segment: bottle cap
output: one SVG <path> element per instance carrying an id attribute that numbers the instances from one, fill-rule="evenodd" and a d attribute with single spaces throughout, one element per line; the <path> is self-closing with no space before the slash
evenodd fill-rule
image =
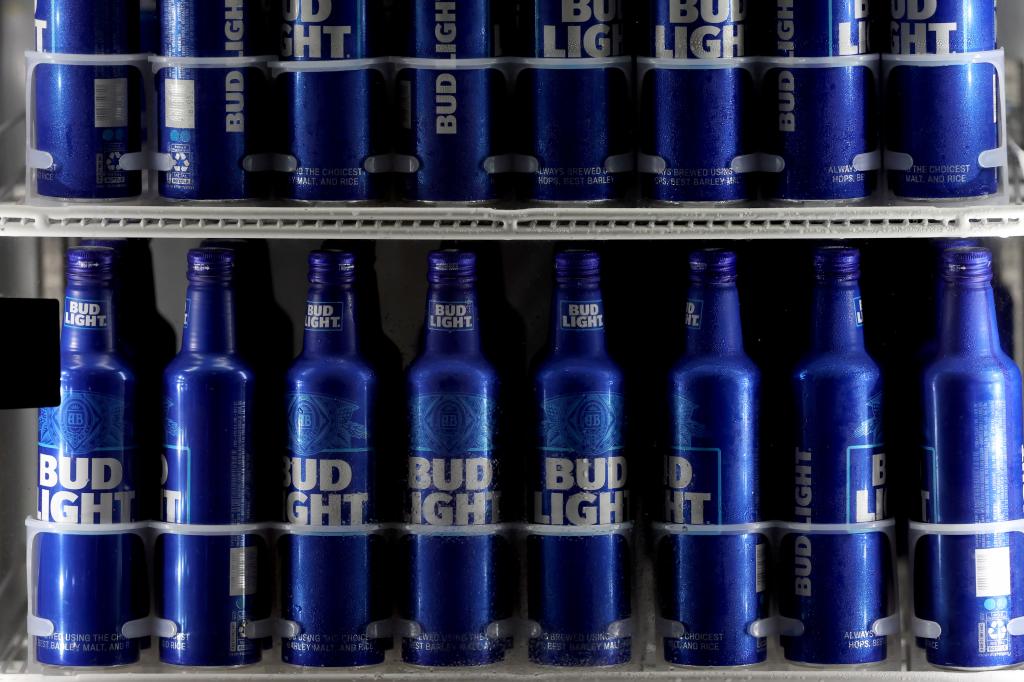
<path id="1" fill-rule="evenodd" d="M 705 249 L 691 253 L 689 258 L 690 274 L 691 281 L 695 283 L 731 283 L 736 281 L 736 269 L 737 259 L 734 252 L 720 249 Z"/>
<path id="2" fill-rule="evenodd" d="M 990 283 L 993 276 L 993 265 L 992 254 L 988 249 L 980 247 L 960 247 L 946 250 L 943 254 L 943 264 L 942 271 L 945 281 L 951 283 Z"/>
<path id="3" fill-rule="evenodd" d="M 189 250 L 187 258 L 188 264 L 188 280 L 193 281 L 198 281 L 202 282 L 217 281 L 227 282 L 231 280 L 234 268 L 234 252 L 230 249 L 207 247 Z"/>
<path id="4" fill-rule="evenodd" d="M 472 252 L 449 249 L 430 252 L 429 258 L 429 282 L 434 283 L 450 283 L 471 284 L 476 278 L 476 256 Z"/>
<path id="5" fill-rule="evenodd" d="M 838 246 L 819 247 L 815 252 L 814 257 L 815 274 L 818 282 L 834 282 L 857 281 L 860 276 L 860 252 L 854 248 Z"/>
<path id="6" fill-rule="evenodd" d="M 594 251 L 574 249 L 560 252 L 556 254 L 555 261 L 556 278 L 560 281 L 567 279 L 598 278 L 600 274 L 600 256 Z"/>
<path id="7" fill-rule="evenodd" d="M 66 273 L 69 278 L 79 278 L 100 281 L 108 281 L 113 278 L 115 265 L 116 255 L 112 248 L 98 246 L 82 246 L 69 249 L 66 253 Z"/>
<path id="8" fill-rule="evenodd" d="M 351 253 L 339 250 L 318 250 L 310 253 L 308 259 L 309 270 L 308 279 L 309 283 L 330 284 L 350 284 L 354 282 L 356 269 L 355 256 Z"/>

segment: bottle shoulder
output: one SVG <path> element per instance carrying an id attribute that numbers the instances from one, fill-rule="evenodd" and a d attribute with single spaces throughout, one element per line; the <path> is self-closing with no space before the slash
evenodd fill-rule
<path id="1" fill-rule="evenodd" d="M 289 368 L 287 377 L 289 384 L 323 381 L 343 381 L 369 384 L 376 381 L 376 372 L 367 362 L 357 357 L 312 357 L 304 355 L 300 355 Z"/>
<path id="2" fill-rule="evenodd" d="M 118 377 L 123 381 L 134 381 L 134 373 L 129 363 L 123 359 L 120 355 L 112 353 L 62 353 L 61 360 L 61 377 L 82 377 L 107 375 L 112 377 Z"/>
<path id="3" fill-rule="evenodd" d="M 538 364 L 535 373 L 536 381 L 541 382 L 551 379 L 576 376 L 591 376 L 597 379 L 612 381 L 622 381 L 623 373 L 620 367 L 606 354 L 591 356 L 566 356 L 549 354 Z"/>
<path id="4" fill-rule="evenodd" d="M 175 356 L 165 370 L 165 376 L 224 375 L 236 375 L 247 380 L 253 380 L 254 373 L 250 365 L 237 354 L 222 354 L 187 352 L 182 352 Z"/>
<path id="5" fill-rule="evenodd" d="M 421 356 L 411 364 L 407 372 L 407 381 L 410 392 L 476 392 L 489 390 L 498 385 L 498 376 L 496 370 L 483 356 L 473 357 L 443 356 Z"/>
<path id="6" fill-rule="evenodd" d="M 816 353 L 805 356 L 796 366 L 793 373 L 793 378 L 797 381 L 816 379 L 840 378 L 855 375 L 867 375 L 880 378 L 881 374 L 880 367 L 866 351 L 852 351 L 841 353 Z"/>
<path id="7" fill-rule="evenodd" d="M 965 354 L 961 355 L 952 355 L 938 354 L 924 370 L 925 383 L 940 381 L 948 382 L 953 381 L 967 382 L 978 381 L 991 382 L 1007 380 L 1021 385 L 1021 373 L 1015 362 L 1001 351 L 994 354 L 986 355 Z"/>
<path id="8" fill-rule="evenodd" d="M 745 354 L 737 354 L 724 356 L 708 355 L 684 355 L 676 363 L 671 370 L 671 375 L 676 379 L 722 376 L 728 378 L 748 378 L 759 379 L 761 372 L 757 365 Z"/>

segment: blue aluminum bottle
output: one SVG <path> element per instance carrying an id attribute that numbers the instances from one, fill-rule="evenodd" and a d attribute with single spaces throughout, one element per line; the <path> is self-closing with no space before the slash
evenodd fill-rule
<path id="1" fill-rule="evenodd" d="M 490 202 L 499 198 L 502 188 L 494 159 L 508 151 L 505 117 L 507 84 L 504 74 L 499 70 L 481 63 L 469 68 L 457 68 L 457 61 L 488 59 L 502 55 L 500 20 L 505 14 L 495 9 L 502 0 L 458 0 L 454 2 L 422 2 L 418 0 L 401 0 L 396 7 L 400 36 L 396 50 L 401 57 L 440 60 L 456 60 L 451 69 L 405 65 L 400 64 L 395 77 L 397 109 L 394 150 L 402 159 L 396 181 L 400 199 L 427 202 Z"/>
<path id="2" fill-rule="evenodd" d="M 664 521 L 671 524 L 720 525 L 750 524 L 761 521 L 759 486 L 758 431 L 760 372 L 744 352 L 736 278 L 736 255 L 729 251 L 704 250 L 690 256 L 691 285 L 686 306 L 687 345 L 685 354 L 670 374 L 671 451 L 664 460 Z M 679 666 L 737 666 L 758 664 L 766 659 L 767 640 L 748 634 L 749 625 L 770 615 L 766 575 L 770 554 L 767 538 L 759 534 L 711 535 L 681 533 L 666 535 L 659 540 L 656 555 L 659 617 L 684 624 L 685 635 L 663 639 L 665 660 Z"/>
<path id="3" fill-rule="evenodd" d="M 555 268 L 558 285 L 553 298 L 551 352 L 537 370 L 534 383 L 537 406 L 539 451 L 532 475 L 532 523 L 545 526 L 599 527 L 629 522 L 627 462 L 623 449 L 624 401 L 623 374 L 605 350 L 604 309 L 600 288 L 600 260 L 595 252 L 569 251 L 556 255 Z M 629 662 L 633 638 L 620 625 L 631 617 L 631 559 L 629 535 L 609 530 L 603 533 L 566 535 L 539 533 L 527 536 L 529 617 L 540 629 L 529 641 L 529 659 L 538 664 L 565 666 L 605 666 Z"/>
<path id="4" fill-rule="evenodd" d="M 746 56 L 747 0 L 712 3 L 680 3 L 667 0 L 648 0 L 642 28 L 646 40 L 642 54 L 654 58 L 688 60 L 707 60 L 707 68 L 653 68 L 644 74 L 641 86 L 642 153 L 664 159 L 664 170 L 642 174 L 642 190 L 644 198 L 659 202 L 732 202 L 754 198 L 756 190 L 755 174 L 735 172 L 734 159 L 754 153 L 754 126 L 755 80 L 752 72 L 740 67 L 722 67 L 715 60 Z"/>
<path id="5" fill-rule="evenodd" d="M 797 446 L 794 458 L 794 497 L 788 522 L 816 524 L 850 524 L 884 520 L 887 516 L 885 452 L 882 440 L 882 386 L 879 368 L 864 349 L 863 314 L 859 285 L 859 251 L 843 247 L 827 247 L 816 250 L 811 349 L 793 375 L 797 414 Z M 886 660 L 887 639 L 872 633 L 875 622 L 889 615 L 893 564 L 889 540 L 884 532 L 848 533 L 805 533 L 791 531 L 784 537 L 780 549 L 780 614 L 803 623 L 803 635 L 781 637 L 787 660 L 820 665 L 866 664 Z"/>
<path id="6" fill-rule="evenodd" d="M 890 33 L 889 51 L 894 54 L 944 54 L 989 51 L 997 48 L 997 0 L 945 0 L 920 2 L 913 0 L 893 0 L 889 3 Z"/>
<path id="7" fill-rule="evenodd" d="M 356 263 L 353 255 L 338 251 L 314 251 L 309 258 L 309 289 L 305 310 L 304 350 L 288 372 L 287 385 L 289 444 L 284 466 L 284 522 L 305 526 L 360 526 L 377 520 L 373 439 L 376 375 L 359 355 L 355 290 Z M 313 667 L 361 666 L 383 662 L 387 640 L 366 636 L 369 624 L 391 617 L 385 593 L 384 537 L 365 533 L 348 535 L 285 535 L 280 539 L 282 616 L 300 625 L 301 635 L 282 639 L 282 659 L 289 664 Z"/>
<path id="8" fill-rule="evenodd" d="M 411 624 L 402 640 L 402 660 L 424 666 L 463 666 L 501 662 L 512 643 L 494 626 L 512 615 L 512 549 L 507 539 L 490 528 L 473 534 L 473 527 L 500 523 L 500 475 L 495 446 L 498 388 L 497 373 L 481 352 L 475 280 L 475 255 L 469 252 L 448 250 L 432 252 L 429 261 L 429 289 L 423 350 L 408 370 L 410 437 L 405 517 L 414 530 L 399 539 L 399 562 L 406 574 L 398 596 L 398 616 Z"/>
<path id="9" fill-rule="evenodd" d="M 275 100 L 280 108 L 277 121 L 280 153 L 294 157 L 297 167 L 278 176 L 278 195 L 286 199 L 304 201 L 365 201 L 385 198 L 387 174 L 372 171 L 370 158 L 389 153 L 386 75 L 379 68 L 367 66 L 355 68 L 339 63 L 337 70 L 281 71 L 275 78 Z M 335 0 L 331 1 L 296 0 L 285 5 L 280 57 L 289 61 L 342 61 L 374 58 L 382 55 L 380 4 L 377 0 Z M 336 113 L 343 110 L 347 114 L 340 118 Z"/>
<path id="10" fill-rule="evenodd" d="M 1024 519 L 1024 481 L 1020 370 L 1000 347 L 992 280 L 992 256 L 986 249 L 967 247 L 945 251 L 942 275 L 944 281 L 939 350 L 924 376 L 925 444 L 923 455 L 921 517 L 927 523 L 962 524 L 1010 521 Z M 924 536 L 915 547 L 915 615 L 940 624 L 941 636 L 924 642 L 928 662 L 939 666 L 977 670 L 1006 667 L 1024 662 L 1024 638 L 1008 635 L 1006 623 L 1024 615 L 1024 538 L 1020 533 L 980 533 L 976 535 Z"/>
<path id="11" fill-rule="evenodd" d="M 161 39 L 159 54 L 171 57 L 236 57 L 260 55 L 264 46 L 260 36 L 258 15 L 259 3 L 255 0 L 159 0 Z"/>
<path id="12" fill-rule="evenodd" d="M 61 347 L 61 405 L 39 410 L 39 439 L 37 519 L 71 525 L 127 523 L 137 520 L 135 441 L 135 378 L 115 345 L 117 322 L 113 285 L 115 254 L 108 248 L 86 247 L 69 249 Z M 43 664 L 66 666 L 113 666 L 137 662 L 141 640 L 123 636 L 120 626 L 149 613 L 144 549 L 141 537 L 130 533 L 118 535 L 65 535 L 46 532 L 36 537 L 38 569 L 34 613 L 54 623 L 54 635 L 35 638 L 36 659 Z"/>
<path id="13" fill-rule="evenodd" d="M 253 373 L 236 353 L 232 250 L 204 248 L 188 252 L 188 284 L 182 350 L 165 371 L 166 438 L 162 492 L 161 520 L 169 523 L 211 525 L 242 524 L 252 522 L 252 455 Z M 156 542 L 156 565 L 162 579 L 156 595 L 158 615 L 179 625 L 177 636 L 160 638 L 160 661 L 189 666 L 231 666 L 257 662 L 261 659 L 261 641 L 245 637 L 247 623 L 269 616 L 264 567 L 259 564 L 264 544 L 253 536 L 164 534 Z"/>
<path id="14" fill-rule="evenodd" d="M 540 202 L 605 202 L 623 199 L 631 178 L 633 143 L 631 132 L 632 103 L 631 66 L 626 70 L 604 63 L 587 64 L 589 60 L 628 56 L 626 3 L 622 0 L 584 0 L 572 4 L 558 0 L 528 0 L 522 4 L 521 26 L 523 34 L 521 54 L 528 58 L 559 60 L 546 65 L 534 63 L 519 71 L 515 87 L 517 112 L 516 120 L 521 129 L 518 153 L 532 160 L 519 185 L 523 198 Z M 567 65 L 560 60 L 580 60 Z"/>

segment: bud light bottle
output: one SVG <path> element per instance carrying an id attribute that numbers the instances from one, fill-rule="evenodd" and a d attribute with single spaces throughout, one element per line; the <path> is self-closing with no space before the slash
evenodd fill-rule
<path id="1" fill-rule="evenodd" d="M 228 249 L 200 248 L 188 252 L 188 286 L 181 351 L 165 371 L 166 442 L 163 468 L 161 520 L 170 524 L 229 525 L 253 522 L 252 459 L 253 372 L 237 353 L 233 279 L 234 253 Z M 245 636 L 249 623 L 269 616 L 269 602 L 265 599 L 259 562 L 261 547 L 254 536 L 239 534 L 206 535 L 190 534 L 185 529 L 159 536 L 156 548 L 157 570 L 163 574 L 156 601 L 159 616 L 177 624 L 176 634 L 160 638 L 160 660 L 166 663 L 191 666 L 235 666 L 260 661 L 262 641 Z"/>
<path id="2" fill-rule="evenodd" d="M 398 615 L 406 624 L 401 647 L 404 662 L 427 666 L 458 666 L 492 664 L 502 660 L 511 643 L 503 622 L 512 616 L 511 584 L 513 558 L 508 540 L 500 533 L 500 476 L 495 442 L 498 417 L 498 383 L 496 371 L 482 354 L 477 306 L 475 256 L 468 252 L 445 250 L 429 254 L 429 289 L 423 349 L 408 371 L 410 434 L 406 507 L 406 534 L 400 539 L 399 556 L 406 573 L 399 597 Z"/>
<path id="3" fill-rule="evenodd" d="M 623 451 L 624 397 L 622 372 L 610 359 L 605 348 L 604 307 L 599 286 L 600 262 L 596 252 L 569 251 L 557 254 L 555 264 L 557 282 L 552 311 L 553 322 L 550 353 L 535 375 L 535 389 L 539 428 L 539 452 L 532 478 L 533 496 L 532 522 L 545 531 L 527 534 L 529 618 L 539 629 L 529 642 L 530 661 L 546 665 L 575 666 L 617 665 L 631 660 L 631 559 L 629 535 L 620 527 L 629 520 L 627 492 L 627 461 Z M 587 532 L 562 533 L 560 527 L 570 530 Z"/>
<path id="4" fill-rule="evenodd" d="M 967 247 L 947 250 L 943 256 L 941 325 L 937 355 L 924 374 L 925 444 L 923 455 L 921 517 L 928 524 L 981 524 L 1024 520 L 1021 372 L 1000 346 L 992 281 L 992 258 L 988 249 Z M 1010 634 L 1009 622 L 1024 617 L 1024 534 L 1012 532 L 987 532 L 980 526 L 973 535 L 925 535 L 914 547 L 916 617 L 936 623 L 942 628 L 937 638 L 924 640 L 927 660 L 934 665 L 972 670 L 1002 668 L 1024 662 L 1024 638 Z"/>
<path id="5" fill-rule="evenodd" d="M 859 286 L 859 252 L 849 247 L 827 247 L 816 250 L 810 353 L 799 363 L 793 378 L 797 419 L 797 446 L 794 456 L 794 493 L 792 510 L 785 520 L 798 524 L 860 524 L 887 519 L 885 450 L 882 441 L 882 387 L 880 370 L 864 348 L 863 311 Z M 875 624 L 890 614 L 893 563 L 888 536 L 878 529 L 861 531 L 844 530 L 833 533 L 791 530 L 783 539 L 780 549 L 780 615 L 799 624 L 783 630 L 782 645 L 788 661 L 821 665 L 869 664 L 887 659 L 887 638 L 875 633 Z"/>
<path id="6" fill-rule="evenodd" d="M 288 533 L 280 539 L 283 617 L 300 625 L 300 634 L 282 639 L 282 659 L 289 664 L 311 667 L 365 666 L 382 662 L 388 640 L 368 634 L 370 624 L 390 618 L 390 608 L 384 595 L 384 537 L 359 530 L 377 519 L 373 440 L 376 375 L 359 355 L 355 288 L 356 264 L 353 255 L 339 251 L 315 251 L 309 255 L 309 292 L 307 296 L 303 352 L 287 373 L 289 444 L 284 467 L 284 521 L 292 525 L 325 529 L 326 534 Z M 347 577 L 339 582 L 339 572 Z"/>
<path id="7" fill-rule="evenodd" d="M 38 520 L 66 526 L 131 523 L 137 520 L 135 441 L 135 378 L 115 347 L 116 311 L 113 299 L 114 251 L 100 247 L 79 247 L 67 252 L 63 331 L 61 342 L 61 401 L 59 406 L 39 410 Z M 141 640 L 125 638 L 121 626 L 149 613 L 143 539 L 132 533 L 83 535 L 43 532 L 37 536 L 34 552 L 38 562 L 34 615 L 53 623 L 54 633 L 34 639 L 36 659 L 43 664 L 67 666 L 109 666 L 130 664 L 138 660 Z"/>
<path id="8" fill-rule="evenodd" d="M 690 254 L 690 285 L 685 316 L 687 341 L 685 354 L 670 373 L 670 449 L 664 465 L 664 522 L 691 526 L 752 524 L 760 521 L 758 434 L 760 372 L 744 352 L 736 276 L 736 255 L 730 251 L 706 250 Z M 663 636 L 664 657 L 670 664 L 690 666 L 739 666 L 757 664 L 766 660 L 767 640 L 749 633 L 750 624 L 769 616 L 766 574 L 769 557 L 768 539 L 756 533 L 710 534 L 668 533 L 658 541 L 656 556 L 659 617 L 686 627 L 684 633 Z M 699 642 L 716 642 L 716 646 L 693 646 Z"/>

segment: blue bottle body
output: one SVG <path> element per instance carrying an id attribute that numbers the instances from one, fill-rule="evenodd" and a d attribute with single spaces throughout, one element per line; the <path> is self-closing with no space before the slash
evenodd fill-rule
<path id="1" fill-rule="evenodd" d="M 236 57 L 260 55 L 265 45 L 260 35 L 259 6 L 258 0 L 225 0 L 221 2 L 206 0 L 159 0 L 161 31 L 160 55 L 172 57 Z"/>
<path id="2" fill-rule="evenodd" d="M 882 388 L 879 368 L 865 352 L 863 338 L 863 311 L 858 283 L 859 267 L 857 251 L 836 247 L 817 251 L 818 281 L 815 285 L 811 350 L 792 376 L 797 416 L 797 447 L 794 457 L 794 503 L 788 521 L 812 524 L 854 524 L 887 519 L 886 498 L 885 451 L 882 439 Z M 888 536 L 878 530 L 866 532 L 808 533 L 789 531 L 780 546 L 780 614 L 803 623 L 803 635 L 781 637 L 787 660 L 820 665 L 863 664 L 883 661 L 887 656 L 887 638 L 874 635 L 873 624 L 890 614 L 893 562 Z"/>
<path id="3" fill-rule="evenodd" d="M 304 351 L 289 370 L 287 381 L 289 444 L 285 465 L 283 517 L 286 523 L 336 530 L 353 525 L 353 534 L 323 535 L 292 534 L 284 536 L 279 546 L 283 617 L 300 625 L 301 635 L 283 639 L 282 658 L 288 664 L 314 667 L 331 667 L 369 665 L 382 662 L 388 641 L 367 636 L 368 625 L 391 616 L 385 596 L 385 539 L 357 528 L 377 521 L 373 438 L 376 374 L 360 357 L 356 341 L 356 305 L 352 277 L 354 262 L 349 254 L 316 252 L 310 256 L 310 287 L 306 303 Z"/>
<path id="4" fill-rule="evenodd" d="M 159 152 L 171 156 L 171 168 L 159 172 L 159 190 L 162 197 L 178 200 L 239 200 L 260 198 L 266 194 L 268 180 L 263 174 L 246 170 L 246 158 L 267 151 L 264 120 L 268 85 L 265 71 L 256 67 L 228 67 L 188 68 L 175 66 L 160 69 L 156 75 L 159 128 Z"/>
<path id="5" fill-rule="evenodd" d="M 946 251 L 939 350 L 924 375 L 925 443 L 922 464 L 921 518 L 927 523 L 962 524 L 1019 520 L 1024 517 L 1021 416 L 1021 381 L 1019 369 L 1000 347 L 991 277 L 991 257 L 981 248 L 963 248 Z M 940 623 L 940 637 L 923 641 L 928 661 L 938 666 L 972 669 L 1003 667 L 1024 662 L 1024 639 L 1008 635 L 1005 623 L 1024 614 L 1024 538 L 1017 532 L 970 535 L 926 535 L 917 542 L 915 554 L 915 612 L 918 617 Z M 980 265 L 956 258 L 979 258 Z"/>
<path id="6" fill-rule="evenodd" d="M 140 3 L 136 0 L 110 0 L 103 2 L 92 0 L 35 0 L 34 22 L 36 35 L 36 49 L 43 52 L 74 54 L 133 54 L 140 51 Z"/>
<path id="7" fill-rule="evenodd" d="M 662 522 L 698 526 L 747 524 L 760 522 L 758 434 L 760 372 L 744 353 L 735 272 L 735 256 L 727 252 L 708 251 L 691 255 L 691 282 L 686 311 L 687 351 L 669 375 L 670 451 L 665 457 L 663 481 L 664 499 Z M 657 607 L 660 618 L 683 624 L 686 630 L 684 636 L 663 638 L 665 661 L 680 666 L 737 666 L 758 664 L 766 659 L 767 641 L 747 633 L 751 624 L 770 615 L 766 575 L 771 556 L 767 538 L 759 534 L 678 534 L 660 536 L 656 548 Z"/>
<path id="8" fill-rule="evenodd" d="M 402 660 L 412 664 L 434 666 L 477 665 L 500 662 L 511 642 L 494 626 L 512 615 L 510 580 L 514 574 L 512 549 L 508 539 L 492 528 L 500 521 L 500 474 L 495 448 L 498 389 L 497 373 L 480 351 L 472 253 L 436 252 L 431 255 L 431 279 L 423 353 L 410 367 L 407 381 L 410 416 L 410 451 L 405 516 L 410 531 L 398 541 L 399 563 L 407 573 L 398 598 L 398 617 L 415 625 L 402 639 Z M 472 532 L 474 526 L 485 526 L 479 533 Z"/>
<path id="9" fill-rule="evenodd" d="M 916 3 L 897 0 L 890 3 L 889 14 L 889 51 L 894 54 L 944 54 L 989 51 L 997 48 L 997 31 L 996 0 L 958 0 L 954 2 Z"/>
<path id="10" fill-rule="evenodd" d="M 625 663 L 631 659 L 632 637 L 620 624 L 631 617 L 631 556 L 629 535 L 610 528 L 602 532 L 599 527 L 627 523 L 630 518 L 623 434 L 624 396 L 622 371 L 611 361 L 604 347 L 604 306 L 599 288 L 597 255 L 589 252 L 567 252 L 557 256 L 558 285 L 552 306 L 552 352 L 537 370 L 534 389 L 538 415 L 538 452 L 533 476 L 533 524 L 550 527 L 551 531 L 527 536 L 529 601 L 529 619 L 539 625 L 540 632 L 529 640 L 529 658 L 535 663 L 563 666 L 601 666 Z M 594 533 L 559 535 L 557 526 L 593 527 Z"/>
<path id="11" fill-rule="evenodd" d="M 72 526 L 136 522 L 137 518 L 135 447 L 135 377 L 121 357 L 115 343 L 116 316 L 111 279 L 114 260 L 113 250 L 93 247 L 73 250 L 68 253 L 68 285 L 65 293 L 61 358 L 61 403 L 39 411 L 37 519 Z M 43 664 L 66 666 L 113 666 L 137 662 L 141 640 L 124 638 L 120 626 L 148 614 L 145 560 L 141 537 L 128 533 L 117 535 L 66 535 L 46 532 L 37 536 L 34 551 L 38 566 L 35 614 L 54 623 L 54 635 L 34 638 L 36 659 Z"/>
<path id="12" fill-rule="evenodd" d="M 235 353 L 234 303 L 230 280 L 234 254 L 226 249 L 200 249 L 189 252 L 190 267 L 182 350 L 165 371 L 166 434 L 162 488 L 161 520 L 173 524 L 223 525 L 252 523 L 252 461 L 253 372 Z M 256 535 L 199 535 L 164 533 L 156 542 L 156 559 L 162 582 L 157 594 L 157 614 L 178 624 L 178 634 L 160 639 L 160 660 L 168 664 L 196 666 L 236 666 L 260 661 L 262 641 L 246 637 L 246 624 L 269 616 L 265 541 Z"/>

